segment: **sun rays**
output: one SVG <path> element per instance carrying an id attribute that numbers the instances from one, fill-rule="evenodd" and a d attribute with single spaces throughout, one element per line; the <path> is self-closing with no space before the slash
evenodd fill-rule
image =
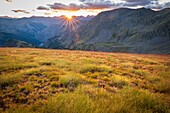
<path id="1" fill-rule="evenodd" d="M 79 36 L 76 30 L 80 25 L 82 23 L 77 19 L 75 19 L 77 18 L 71 15 L 63 15 L 65 16 L 61 16 L 61 21 L 62 25 L 60 26 L 64 27 L 64 31 L 68 31 L 69 35 L 69 37 L 72 37 L 74 34 L 76 38 L 75 41 L 78 42 L 79 40 Z"/>

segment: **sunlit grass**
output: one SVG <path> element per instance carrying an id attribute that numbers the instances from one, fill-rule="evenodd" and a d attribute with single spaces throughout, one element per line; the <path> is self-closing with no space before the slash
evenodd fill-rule
<path id="1" fill-rule="evenodd" d="M 129 85 L 130 81 L 125 77 L 117 75 L 113 75 L 115 76 L 111 77 L 111 80 L 110 85 L 113 86 L 120 88 L 124 88 L 122 87 Z"/>
<path id="2" fill-rule="evenodd" d="M 98 52 L 76 51 L 55 50 L 33 49 L 26 48 L 24 49 L 16 48 L 0 48 L 0 112 L 21 113 L 38 113 L 42 112 L 47 113 L 170 113 L 170 87 L 169 83 L 170 79 L 170 55 L 145 55 L 117 53 L 106 53 Z"/>
<path id="3" fill-rule="evenodd" d="M 97 65 L 91 65 L 87 64 L 89 65 L 84 65 L 80 68 L 79 72 L 82 73 L 92 72 L 90 73 L 98 72 L 106 72 L 111 73 L 112 72 L 112 68 L 109 67 L 104 65 L 99 66 Z"/>
<path id="4" fill-rule="evenodd" d="M 83 81 L 84 81 L 82 76 L 79 74 L 67 74 L 69 75 L 65 75 L 60 78 L 60 80 L 59 80 L 61 85 L 65 87 L 75 87 L 81 83 L 83 83 Z"/>

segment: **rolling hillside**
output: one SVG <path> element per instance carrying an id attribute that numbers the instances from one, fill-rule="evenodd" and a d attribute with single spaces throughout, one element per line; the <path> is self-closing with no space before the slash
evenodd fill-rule
<path id="1" fill-rule="evenodd" d="M 133 54 L 117 53 L 91 52 L 87 51 L 52 50 L 42 49 L 33 49 L 27 48 L 23 49 L 19 48 L 0 48 L 0 112 L 15 113 L 67 113 L 144 113 L 170 113 L 170 87 L 169 83 L 170 79 L 170 56 L 168 55 Z"/>

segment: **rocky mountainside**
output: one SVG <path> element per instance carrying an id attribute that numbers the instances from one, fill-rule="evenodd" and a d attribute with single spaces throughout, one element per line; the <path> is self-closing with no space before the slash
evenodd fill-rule
<path id="1" fill-rule="evenodd" d="M 13 18 L 0 18 L 0 36 L 1 36 L 0 38 L 8 38 L 15 39 L 28 42 L 29 43 L 37 46 L 42 43 L 41 42 L 41 41 L 35 38 L 35 37 L 38 33 L 40 31 L 46 27 L 46 26 L 41 23 L 37 23 L 32 21 L 31 18 L 23 18 L 19 19 Z"/>
<path id="2" fill-rule="evenodd" d="M 5 44 L 6 41 L 2 41 L 2 40 L 6 40 L 10 38 L 10 40 L 12 39 L 20 41 L 23 41 L 27 43 L 38 47 L 39 45 L 43 46 L 45 42 L 46 44 L 50 38 L 55 38 L 53 37 L 59 36 L 66 32 L 65 30 L 64 32 L 64 27 L 62 26 L 64 21 L 63 22 L 62 17 L 39 17 L 21 18 L 16 18 L 0 17 L 0 46 L 8 45 L 10 46 L 9 44 Z M 82 24 L 85 23 L 91 19 L 92 18 L 80 17 L 75 17 L 80 20 Z"/>
<path id="3" fill-rule="evenodd" d="M 5 33 L 0 32 L 0 47 L 36 47 L 32 45 L 34 44 L 30 44 L 33 43 L 35 44 L 33 45 L 36 45 L 36 41 L 34 40 L 27 39 L 16 35 L 15 34 Z"/>
<path id="4" fill-rule="evenodd" d="M 70 37 L 66 36 L 61 39 L 60 41 L 65 48 L 73 49 L 92 50 L 97 51 L 120 52 L 144 53 L 170 53 L 170 9 L 166 9 L 159 11 L 151 11 L 153 10 L 143 8 L 139 9 L 133 9 L 121 8 L 123 9 L 118 9 L 110 11 L 103 12 L 99 14 L 94 18 L 87 23 L 82 26 Z"/>
<path id="5" fill-rule="evenodd" d="M 87 17 L 80 16 L 76 17 L 76 16 L 72 18 L 74 19 L 70 21 L 68 20 L 64 20 L 66 19 L 62 20 L 62 22 L 60 24 L 56 25 L 52 25 L 46 29 L 44 29 L 40 35 L 37 36 L 39 37 L 43 37 L 44 35 L 44 38 L 42 38 L 47 40 L 44 41 L 43 46 L 44 47 L 49 48 L 62 49 L 66 47 L 64 46 L 63 46 L 61 42 L 64 42 L 68 40 L 66 39 L 72 36 L 69 34 L 74 34 L 77 30 L 80 27 L 85 24 L 93 18 L 95 17 L 91 16 L 87 16 Z M 47 36 L 48 37 L 49 34 L 52 37 L 46 39 Z M 63 18 L 62 16 L 59 18 Z M 75 26 L 74 27 L 74 28 L 71 27 Z M 41 35 L 43 36 L 40 36 Z"/>

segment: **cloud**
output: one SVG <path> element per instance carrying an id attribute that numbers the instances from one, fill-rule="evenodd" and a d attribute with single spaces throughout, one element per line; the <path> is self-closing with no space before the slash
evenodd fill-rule
<path id="1" fill-rule="evenodd" d="M 112 2 L 114 0 L 79 0 L 80 2 L 89 3 L 99 3 L 108 2 Z"/>
<path id="2" fill-rule="evenodd" d="M 12 0 L 6 0 L 4 1 L 11 2 L 12 2 Z"/>
<path id="3" fill-rule="evenodd" d="M 170 2 L 168 2 L 164 4 L 165 7 L 170 8 Z"/>
<path id="4" fill-rule="evenodd" d="M 67 5 L 60 3 L 56 3 L 52 4 L 48 4 L 48 5 L 51 9 L 58 10 L 79 10 L 81 6 L 77 5 L 72 3 L 72 4 Z"/>
<path id="5" fill-rule="evenodd" d="M 122 5 L 125 6 L 143 6 L 147 5 L 151 3 L 151 0 L 121 0 L 126 2 Z"/>
<path id="6" fill-rule="evenodd" d="M 163 9 L 164 7 L 164 5 L 159 3 L 159 2 L 156 1 L 152 1 L 151 3 L 145 6 L 145 8 L 154 9 Z"/>
<path id="7" fill-rule="evenodd" d="M 62 3 L 56 3 L 58 2 L 51 4 L 47 4 L 47 7 L 41 6 L 37 7 L 38 10 L 51 10 L 56 11 L 60 10 L 65 11 L 70 11 L 87 10 L 99 10 L 112 9 L 126 7 L 128 8 L 133 7 L 141 6 L 152 9 L 161 9 L 166 6 L 165 5 L 158 3 L 161 1 L 157 0 L 119 0 L 119 2 L 118 2 L 115 0 L 78 0 L 83 3 L 79 4 L 72 3 L 67 5 Z M 166 4 L 167 6 L 170 4 Z M 114 2 L 115 1 L 117 2 Z"/>
<path id="8" fill-rule="evenodd" d="M 107 3 L 85 3 L 86 6 L 85 9 L 102 9 L 111 8 L 117 5 L 114 5 L 116 4 Z"/>
<path id="9" fill-rule="evenodd" d="M 110 8 L 116 5 L 114 4 L 109 1 L 105 1 L 105 2 L 92 3 L 91 1 L 91 3 L 89 2 L 82 4 L 79 5 L 72 3 L 68 5 L 67 5 L 60 3 L 48 4 L 48 5 L 51 9 L 58 10 L 66 10 L 75 11 L 83 9 L 85 10 L 90 9 L 95 9 L 93 10 L 99 9 L 103 9 Z"/>
<path id="10" fill-rule="evenodd" d="M 52 15 L 54 13 L 50 12 L 45 12 L 44 15 Z"/>
<path id="11" fill-rule="evenodd" d="M 49 8 L 42 6 L 37 7 L 38 10 L 49 10 Z"/>
<path id="12" fill-rule="evenodd" d="M 91 0 L 78 0 L 81 2 L 88 3 L 93 3 L 98 1 L 96 0 L 97 1 Z"/>
<path id="13" fill-rule="evenodd" d="M 143 6 L 145 6 L 154 2 L 157 2 L 161 0 L 119 0 L 119 2 L 115 0 L 78 0 L 81 2 L 87 4 L 101 4 L 105 5 L 107 2 L 107 5 L 112 5 L 116 6 L 114 5 L 118 6 L 123 7 L 121 6 L 128 7 Z"/>
<path id="14" fill-rule="evenodd" d="M 20 10 L 10 10 L 16 13 L 21 13 L 30 14 L 30 12 L 25 11 L 27 10 L 22 10 L 18 9 Z"/>
<path id="15" fill-rule="evenodd" d="M 162 9 L 164 8 L 164 6 L 160 4 L 158 5 L 152 4 L 154 5 L 149 5 L 145 6 L 145 8 L 152 9 L 159 9 L 157 10 Z"/>
<path id="16" fill-rule="evenodd" d="M 150 4 L 146 5 L 145 8 L 153 9 L 158 10 L 166 8 L 170 8 L 170 2 L 160 3 L 159 1 L 161 0 L 152 0 Z"/>

